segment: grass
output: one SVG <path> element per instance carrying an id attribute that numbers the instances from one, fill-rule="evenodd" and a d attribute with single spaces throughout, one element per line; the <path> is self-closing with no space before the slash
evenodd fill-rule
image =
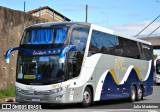
<path id="1" fill-rule="evenodd" d="M 13 87 L 10 87 L 6 89 L 0 90 L 0 99 L 8 97 L 15 97 L 15 86 L 11 86 Z"/>

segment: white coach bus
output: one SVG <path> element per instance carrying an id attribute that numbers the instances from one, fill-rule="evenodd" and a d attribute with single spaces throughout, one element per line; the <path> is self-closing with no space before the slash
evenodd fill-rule
<path id="1" fill-rule="evenodd" d="M 152 94 L 153 90 L 153 51 L 151 43 L 145 41 L 130 37 L 124 36 L 117 34 L 113 31 L 93 24 L 86 23 L 72 22 L 56 23 L 50 22 L 52 23 L 44 23 L 33 25 L 25 29 L 24 33 L 21 40 L 19 47 L 13 48 L 7 51 L 6 56 L 6 61 L 9 62 L 10 57 L 10 53 L 15 50 L 18 50 L 17 68 L 16 77 L 16 102 L 31 102 L 60 104 L 63 103 L 80 103 L 84 106 L 89 106 L 92 102 L 111 99 L 130 98 L 130 101 L 141 100 L 146 96 Z"/>

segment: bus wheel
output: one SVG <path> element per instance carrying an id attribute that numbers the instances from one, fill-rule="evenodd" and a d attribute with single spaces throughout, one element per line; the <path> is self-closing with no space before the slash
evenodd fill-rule
<path id="1" fill-rule="evenodd" d="M 92 102 L 92 93 L 89 87 L 86 87 L 84 91 L 83 96 L 82 106 L 84 107 L 88 107 Z"/>
<path id="2" fill-rule="evenodd" d="M 130 101 L 133 102 L 136 100 L 136 90 L 135 86 L 132 86 L 131 91 L 131 96 Z"/>
<path id="3" fill-rule="evenodd" d="M 139 88 L 137 92 L 137 101 L 143 100 L 143 91 L 142 86 L 139 86 Z"/>

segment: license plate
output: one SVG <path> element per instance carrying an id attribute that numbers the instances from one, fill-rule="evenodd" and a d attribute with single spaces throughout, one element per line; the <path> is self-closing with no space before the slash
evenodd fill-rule
<path id="1" fill-rule="evenodd" d="M 36 79 L 36 75 L 24 75 L 24 79 Z"/>
<path id="2" fill-rule="evenodd" d="M 40 99 L 32 99 L 32 101 L 40 101 Z"/>

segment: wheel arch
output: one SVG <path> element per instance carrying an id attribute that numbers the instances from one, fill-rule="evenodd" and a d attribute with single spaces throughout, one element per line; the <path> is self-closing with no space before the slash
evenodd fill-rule
<path id="1" fill-rule="evenodd" d="M 131 96 L 131 92 L 133 85 L 135 88 L 137 94 L 138 88 L 138 87 L 136 83 L 132 83 L 130 87 L 130 94 Z"/>
<path id="2" fill-rule="evenodd" d="M 142 94 L 144 97 L 144 85 L 141 83 L 140 83 L 138 88 L 141 87 L 142 89 Z"/>
<path id="3" fill-rule="evenodd" d="M 94 100 L 94 89 L 93 85 L 89 83 L 90 84 L 86 84 L 83 89 L 82 93 L 83 93 L 86 87 L 89 87 L 91 91 L 92 95 L 92 103 Z"/>
<path id="4" fill-rule="evenodd" d="M 134 83 L 133 82 L 130 88 L 131 91 L 133 85 L 136 89 L 137 92 L 137 88 L 138 89 L 136 84 Z"/>
<path id="5" fill-rule="evenodd" d="M 93 103 L 94 95 L 94 90 L 92 85 L 90 84 L 85 87 L 89 87 L 91 91 L 92 95 L 92 101 Z"/>

